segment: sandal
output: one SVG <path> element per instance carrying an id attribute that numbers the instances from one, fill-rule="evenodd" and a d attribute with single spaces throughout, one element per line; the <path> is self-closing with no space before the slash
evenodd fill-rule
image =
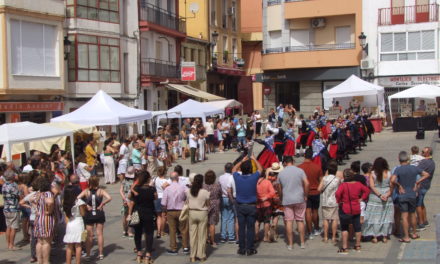
<path id="1" fill-rule="evenodd" d="M 154 261 L 151 256 L 145 256 L 144 260 L 144 264 L 153 264 Z"/>
<path id="2" fill-rule="evenodd" d="M 416 239 L 419 239 L 420 237 L 420 235 L 416 234 L 412 234 L 411 233 L 410 238 L 414 240 Z"/>
<path id="3" fill-rule="evenodd" d="M 378 241 L 376 237 L 375 237 L 373 238 L 372 238 L 371 242 L 375 244 L 379 242 Z"/>
<path id="4" fill-rule="evenodd" d="M 402 238 L 398 240 L 399 242 L 404 243 L 409 243 L 412 241 L 410 240 L 406 240 Z"/>
<path id="5" fill-rule="evenodd" d="M 349 253 L 347 248 L 340 248 L 337 252 L 338 254 L 347 255 Z"/>
<path id="6" fill-rule="evenodd" d="M 387 243 L 388 242 L 388 238 L 384 237 L 382 240 L 383 243 Z"/>
<path id="7" fill-rule="evenodd" d="M 354 249 L 356 252 L 360 252 L 361 250 L 361 246 L 360 245 L 356 245 L 355 247 L 354 245 Z"/>
<path id="8" fill-rule="evenodd" d="M 98 260 L 103 260 L 104 259 L 104 255 L 99 255 L 98 258 Z"/>

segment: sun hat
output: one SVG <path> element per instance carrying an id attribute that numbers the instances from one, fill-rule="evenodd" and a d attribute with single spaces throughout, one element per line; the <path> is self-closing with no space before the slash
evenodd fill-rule
<path id="1" fill-rule="evenodd" d="M 282 171 L 283 169 L 283 167 L 281 163 L 275 162 L 273 163 L 272 164 L 270 170 L 271 172 L 275 172 L 278 173 Z"/>

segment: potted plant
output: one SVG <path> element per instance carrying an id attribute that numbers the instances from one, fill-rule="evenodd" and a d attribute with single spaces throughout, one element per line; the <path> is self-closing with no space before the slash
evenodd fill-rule
<path id="1" fill-rule="evenodd" d="M 223 59 L 224 63 L 227 63 L 228 62 L 228 58 L 229 52 L 226 50 L 224 50 L 223 53 Z"/>

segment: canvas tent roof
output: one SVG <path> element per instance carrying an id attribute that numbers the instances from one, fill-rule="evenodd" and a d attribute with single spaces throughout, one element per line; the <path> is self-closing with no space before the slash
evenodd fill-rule
<path id="1" fill-rule="evenodd" d="M 421 84 L 392 95 L 388 97 L 390 101 L 391 99 L 408 98 L 416 98 L 435 99 L 436 97 L 440 97 L 440 87 L 432 85 L 425 84 Z"/>
<path id="2" fill-rule="evenodd" d="M 166 112 L 168 114 L 168 118 L 193 118 L 200 117 L 205 123 L 206 116 L 224 113 L 224 108 L 217 107 L 203 103 L 190 99 L 188 100 L 174 107 Z M 165 118 L 165 114 L 161 114 L 158 118 Z"/>
<path id="3" fill-rule="evenodd" d="M 228 99 L 230 100 L 221 100 L 217 101 L 205 102 L 204 104 L 210 105 L 216 107 L 226 109 L 224 108 L 242 107 L 243 105 L 239 101 L 232 99 Z"/>
<path id="4" fill-rule="evenodd" d="M 118 102 L 102 90 L 100 90 L 86 103 L 78 109 L 70 113 L 51 119 L 51 122 L 70 122 L 80 124 L 101 126 L 108 125 L 117 125 L 124 124 L 151 119 L 152 117 L 151 112 L 143 110 L 132 108 Z"/>
<path id="5" fill-rule="evenodd" d="M 324 91 L 323 95 L 324 99 L 329 98 L 348 97 L 357 96 L 376 95 L 384 92 L 384 88 L 380 86 L 367 82 L 361 79 L 354 75 L 351 75 L 350 77 L 340 84 L 326 91 Z"/>
<path id="6" fill-rule="evenodd" d="M 193 97 L 202 99 L 207 101 L 224 100 L 225 98 L 206 92 L 188 85 L 171 84 L 167 84 L 166 87 L 168 88 Z"/>

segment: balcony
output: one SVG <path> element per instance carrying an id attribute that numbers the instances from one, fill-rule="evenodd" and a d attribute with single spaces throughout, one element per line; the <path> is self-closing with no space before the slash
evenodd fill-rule
<path id="1" fill-rule="evenodd" d="M 140 8 L 139 10 L 140 28 L 151 28 L 152 30 L 159 31 L 166 34 L 176 37 L 185 37 L 186 31 L 186 21 L 180 18 L 174 14 L 158 7 L 154 5 L 147 3 L 146 0 L 141 0 Z"/>
<path id="2" fill-rule="evenodd" d="M 172 62 L 165 61 L 154 59 L 142 59 L 141 62 L 141 71 L 142 75 L 158 77 L 171 78 L 180 78 L 180 67 L 174 63 Z"/>
<path id="3" fill-rule="evenodd" d="M 405 6 L 399 7 L 385 8 L 379 9 L 378 25 L 381 26 L 389 25 L 408 24 L 414 23 L 435 22 L 439 21 L 439 4 L 432 4 L 430 5 L 425 5 Z"/>
<path id="4" fill-rule="evenodd" d="M 285 0 L 284 9 L 284 19 L 293 19 L 308 18 L 325 17 L 354 14 L 362 14 L 362 1 L 358 0 L 300 0 L 302 1 L 294 0 Z"/>
<path id="5" fill-rule="evenodd" d="M 287 52 L 291 52 L 310 51 L 333 50 L 353 49 L 355 48 L 355 43 L 341 43 L 339 44 L 332 44 L 314 45 L 314 44 L 298 46 L 294 46 L 286 47 L 285 50 Z"/>

